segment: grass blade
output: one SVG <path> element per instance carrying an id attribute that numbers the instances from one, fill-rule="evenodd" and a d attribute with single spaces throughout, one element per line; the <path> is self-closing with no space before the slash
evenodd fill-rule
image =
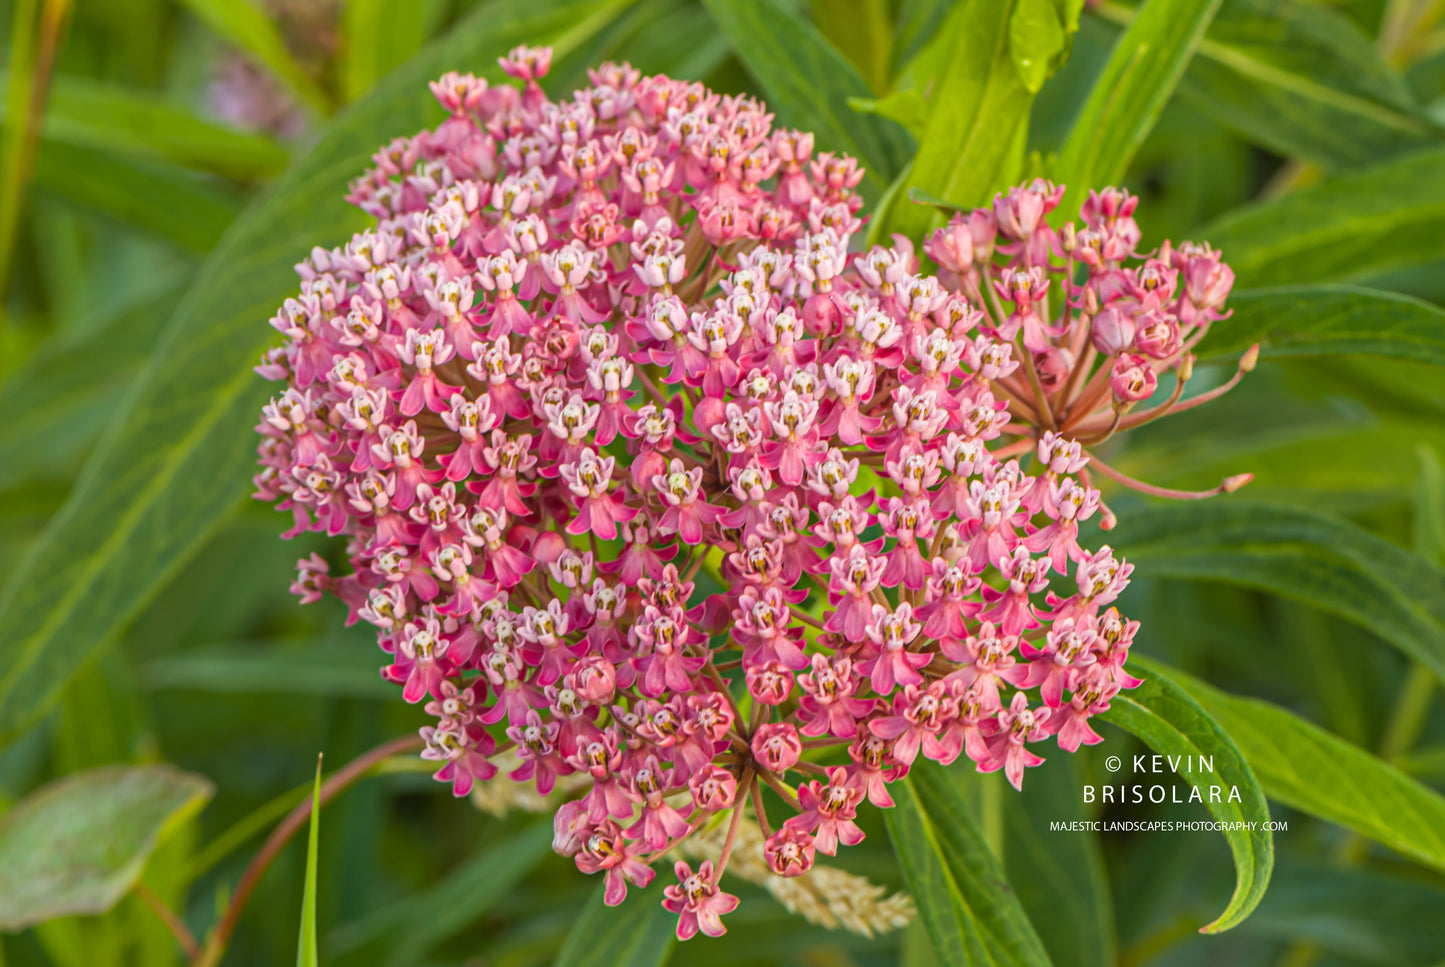
<path id="1" fill-rule="evenodd" d="M 317 967 L 319 962 L 317 940 L 316 905 L 320 815 L 320 797 L 322 773 L 322 757 L 318 755 L 310 818 L 305 880 L 298 947 L 297 967 Z"/>

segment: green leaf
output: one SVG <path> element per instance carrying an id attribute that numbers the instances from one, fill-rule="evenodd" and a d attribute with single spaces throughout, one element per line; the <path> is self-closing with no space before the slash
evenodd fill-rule
<path id="1" fill-rule="evenodd" d="M 1316 163 L 1331 171 L 1355 168 L 1440 141 L 1441 129 L 1418 107 L 1404 79 L 1390 68 L 1374 45 L 1346 16 L 1324 5 L 1283 0 L 1224 0 L 1178 87 L 1181 98 L 1220 125 L 1275 153 Z M 1123 6 L 1108 3 L 1095 9 L 1102 19 L 1118 24 L 1130 24 L 1134 12 Z"/>
<path id="2" fill-rule="evenodd" d="M 542 821 L 502 838 L 498 842 L 468 858 L 442 879 L 414 895 L 366 915 L 364 919 L 341 927 L 328 937 L 328 959 L 333 965 L 358 964 L 404 967 L 423 961 L 427 953 L 506 899 L 522 879 L 550 852 L 552 833 L 550 821 Z"/>
<path id="3" fill-rule="evenodd" d="M 445 4 L 439 0 L 423 0 L 413 3 L 400 3 L 393 0 L 345 0 L 341 18 L 342 59 L 340 73 L 343 94 L 347 101 L 356 100 L 370 90 L 377 80 L 405 61 L 421 47 L 445 10 Z"/>
<path id="4" fill-rule="evenodd" d="M 195 173 L 164 162 L 120 156 L 105 150 L 51 142 L 39 146 L 34 188 L 80 208 L 98 211 L 120 222 L 151 233 L 188 252 L 209 253 L 243 208 L 235 193 Z"/>
<path id="5" fill-rule="evenodd" d="M 848 107 L 849 98 L 870 98 L 873 93 L 854 67 L 812 25 L 791 13 L 775 0 L 703 0 L 718 26 L 731 40 L 734 51 L 761 88 L 769 110 L 774 113 L 779 125 L 814 131 L 819 150 L 841 150 L 854 156 L 868 169 L 864 181 L 875 198 L 907 161 L 912 147 L 906 133 L 884 118 L 860 117 Z"/>
<path id="6" fill-rule="evenodd" d="M 1415 489 L 1413 543 L 1416 552 L 1435 565 L 1445 567 L 1445 471 L 1435 450 L 1426 443 L 1419 443 L 1416 450 L 1419 467 L 1419 473 Z"/>
<path id="7" fill-rule="evenodd" d="M 1251 498 L 1304 502 L 1320 510 L 1334 497 L 1345 512 L 1354 498 L 1400 500 L 1419 474 L 1414 449 L 1424 440 L 1445 448 L 1445 425 L 1428 422 L 1386 422 L 1355 415 L 1332 422 L 1307 420 L 1275 426 L 1261 426 L 1232 433 L 1223 425 L 1216 436 L 1179 430 L 1172 438 L 1165 438 L 1162 428 L 1147 447 L 1134 444 L 1119 468 L 1137 479 L 1184 489 L 1208 489 L 1225 477 L 1247 468 L 1256 475 L 1248 490 Z M 1372 453 L 1369 461 L 1341 460 L 1341 453 Z"/>
<path id="8" fill-rule="evenodd" d="M 927 99 L 916 89 L 909 88 L 894 91 L 882 98 L 849 97 L 848 106 L 858 112 L 878 115 L 896 122 L 913 136 L 920 139 L 924 136 L 929 112 Z"/>
<path id="9" fill-rule="evenodd" d="M 1196 234 L 1222 251 L 1243 287 L 1361 279 L 1391 269 L 1420 265 L 1445 257 L 1445 233 L 1439 230 L 1445 218 L 1445 150 L 1434 149 L 1413 154 L 1274 199 L 1247 205 L 1207 225 Z"/>
<path id="10" fill-rule="evenodd" d="M 874 90 L 887 89 L 893 40 L 893 24 L 891 20 L 888 0 L 812 0 L 813 20 L 825 37 L 857 68 L 865 82 Z"/>
<path id="11" fill-rule="evenodd" d="M 1060 19 L 1060 12 L 1054 0 L 1018 0 L 1009 22 L 1009 51 L 1013 64 L 1024 87 L 1032 94 L 1037 94 L 1047 77 L 1057 68 L 1056 59 L 1065 50 L 1066 39 L 1065 26 Z"/>
<path id="12" fill-rule="evenodd" d="M 138 303 L 98 330 L 63 331 L 52 336 L 27 361 L 24 367 L 0 384 L 0 411 L 8 416 L 0 427 L 0 492 L 34 479 L 53 479 L 75 467 L 112 416 L 115 400 L 137 376 L 166 318 L 179 300 L 179 292 L 189 277 L 190 268 L 155 271 Z"/>
<path id="13" fill-rule="evenodd" d="M 1267 802 L 1253 771 L 1228 733 L 1194 700 L 1154 666 L 1140 687 L 1119 693 L 1101 718 L 1134 734 L 1157 753 L 1167 756 L 1189 756 L 1196 767 L 1200 756 L 1207 757 L 1214 769 L 1189 768 L 1179 772 L 1198 792 L 1210 814 L 1220 823 L 1239 824 L 1223 832 L 1234 859 L 1237 886 L 1226 908 L 1215 920 L 1200 929 L 1204 933 L 1217 933 L 1238 925 L 1256 908 L 1268 885 L 1274 858 L 1272 833 L 1262 827 L 1270 818 Z M 1220 802 L 1213 799 L 1211 787 L 1218 787 Z M 1239 801 L 1230 801 L 1237 789 Z"/>
<path id="14" fill-rule="evenodd" d="M 0 130 L 0 287 L 8 283 L 17 241 L 17 236 L 30 170 L 34 161 L 33 131 L 27 131 L 27 124 L 9 124 Z M 37 70 L 48 70 L 48 66 L 36 64 L 35 44 L 39 9 L 39 0 L 18 0 L 13 6 L 7 49 L 6 91 L 4 97 L 6 115 L 13 118 L 27 117 L 34 98 Z"/>
<path id="15" fill-rule="evenodd" d="M 1168 675 L 1207 711 L 1235 741 L 1268 797 L 1301 811 L 1345 827 L 1426 865 L 1445 871 L 1445 798 L 1381 759 L 1274 704 L 1259 700 L 1230 695 L 1182 672 L 1142 658 L 1137 663 L 1144 676 Z"/>
<path id="16" fill-rule="evenodd" d="M 265 136 L 238 131 L 216 125 L 167 100 L 121 87 L 77 77 L 56 77 L 50 92 L 42 135 L 46 141 L 168 160 L 176 164 L 238 178 L 261 178 L 276 175 L 287 165 L 288 153 L 280 144 Z M 8 123 L 8 116 L 0 115 L 0 119 Z"/>
<path id="17" fill-rule="evenodd" d="M 1287 864 L 1281 860 L 1265 899 L 1241 932 L 1283 943 L 1307 943 L 1329 951 L 1338 962 L 1396 967 L 1407 964 L 1436 964 L 1445 945 L 1445 919 L 1437 914 L 1445 905 L 1445 890 L 1406 872 L 1390 874 L 1379 871 L 1343 869 L 1296 857 Z"/>
<path id="18" fill-rule="evenodd" d="M 982 838 L 959 793 L 945 770 L 931 763 L 920 763 L 903 779 L 890 785 L 896 806 L 882 812 L 911 893 L 931 939 L 941 967 L 962 967 L 975 964 L 1008 965 L 1049 965 L 1050 959 L 995 857 Z"/>
<path id="19" fill-rule="evenodd" d="M 74 914 L 99 914 L 113 907 L 133 886 L 164 832 L 197 812 L 210 798 L 214 788 L 206 778 L 162 765 L 106 767 L 76 774 L 41 788 L 0 816 L 0 929 L 19 930 L 53 918 Z"/>
<path id="20" fill-rule="evenodd" d="M 1127 557 L 1152 578 L 1182 578 L 1212 580 L 1258 588 L 1301 602 L 1353 621 L 1392 644 L 1445 680 L 1445 572 L 1423 559 L 1342 520 L 1308 510 L 1277 504 L 1247 502 L 1236 498 L 1193 501 L 1143 508 L 1121 517 L 1119 526 L 1109 534 L 1110 544 L 1127 550 Z"/>
<path id="21" fill-rule="evenodd" d="M 338 635 L 289 641 L 266 642 L 256 641 L 202 646 L 166 655 L 144 665 L 140 671 L 145 685 L 151 690 L 184 690 L 218 694 L 288 694 L 382 699 L 396 696 L 395 686 L 381 679 L 374 647 L 357 638 Z"/>
<path id="22" fill-rule="evenodd" d="M 1225 0 L 1180 88 L 1189 103 L 1225 127 L 1278 154 L 1320 164 L 1329 171 L 1356 168 L 1441 140 L 1442 131 L 1417 105 L 1406 81 L 1387 64 L 1374 43 L 1343 14 L 1324 5 L 1281 0 Z"/>
<path id="23" fill-rule="evenodd" d="M 1008 877 L 1056 967 L 1096 967 L 1118 961 L 1111 894 L 1097 833 L 1052 830 L 1051 823 L 1087 820 L 1075 757 L 1066 754 L 1050 755 L 1043 765 L 1028 770 L 1026 782 L 1017 802 L 1003 808 L 1005 835 L 1004 859 Z"/>
<path id="24" fill-rule="evenodd" d="M 569 932 L 553 967 L 660 967 L 668 961 L 676 944 L 676 917 L 663 908 L 657 897 L 632 889 L 625 904 L 615 908 L 603 904 L 602 890 L 595 890 Z"/>
<path id="25" fill-rule="evenodd" d="M 1118 184 L 1177 85 L 1217 9 L 1221 0 L 1150 0 L 1118 40 L 1060 152 L 1056 167 L 1057 179 L 1072 188 L 1065 206 L 1064 219 L 1076 215 L 1089 189 Z"/>
<path id="26" fill-rule="evenodd" d="M 297 967 L 317 967 L 319 960 L 317 941 L 316 897 L 319 856 L 320 797 L 322 772 L 322 759 L 318 756 L 310 817 L 305 879 L 298 944 Z"/>
<path id="27" fill-rule="evenodd" d="M 1021 169 L 1028 114 L 1033 96 L 1016 66 L 1020 59 L 1046 63 L 1056 51 L 1052 38 L 1044 37 L 1040 47 L 1029 46 L 1023 37 L 1014 38 L 1012 25 L 1019 8 L 1018 0 L 966 0 L 954 7 L 934 38 L 916 57 L 907 70 L 912 87 L 927 99 L 928 111 L 907 187 L 967 208 L 987 201 L 993 193 L 1013 180 Z M 920 238 L 942 218 L 934 208 L 896 203 L 889 213 L 887 230 Z"/>
<path id="28" fill-rule="evenodd" d="M 1259 342 L 1264 357 L 1369 354 L 1445 364 L 1445 310 L 1423 300 L 1384 291 L 1342 285 L 1280 287 L 1238 291 L 1229 298 L 1231 317 L 1214 322 L 1198 350 L 1202 358 L 1235 354 Z"/>
<path id="29" fill-rule="evenodd" d="M 953 5 L 953 0 L 900 0 L 894 28 L 894 49 L 892 59 L 892 66 L 895 73 L 913 60 L 937 33 Z"/>
<path id="30" fill-rule="evenodd" d="M 276 25 L 262 8 L 252 0 L 180 0 L 183 4 L 222 38 L 253 57 L 290 91 L 317 113 L 324 115 L 331 111 L 330 98 L 300 64 L 292 57 Z"/>
<path id="31" fill-rule="evenodd" d="M 30 552 L 0 599 L 0 619 L 8 633 L 0 643 L 0 740 L 7 739 L 47 708 L 76 666 L 112 637 L 244 499 L 252 469 L 252 431 L 257 409 L 273 390 L 250 370 L 273 334 L 265 322 L 297 284 L 292 265 L 316 244 L 339 244 L 365 220 L 344 202 L 347 181 L 364 171 L 377 146 L 441 116 L 425 81 L 457 65 L 487 64 L 518 43 L 553 43 L 560 59 L 613 16 L 626 0 L 601 7 L 585 0 L 510 0 L 489 5 L 388 79 L 324 130 L 315 148 L 232 228 L 205 265 L 160 341 L 152 364 L 117 409 L 115 419 L 62 509 Z"/>

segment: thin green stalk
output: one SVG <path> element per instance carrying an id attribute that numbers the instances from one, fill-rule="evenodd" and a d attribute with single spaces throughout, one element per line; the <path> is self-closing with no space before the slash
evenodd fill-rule
<path id="1" fill-rule="evenodd" d="M 0 149 L 0 330 L 4 323 L 4 306 L 25 194 L 32 174 L 56 53 L 70 13 L 70 0 L 47 0 L 37 19 L 37 0 L 17 0 L 12 28 L 6 114 L 10 121 L 6 124 Z M 4 357 L 0 356 L 0 372 Z"/>

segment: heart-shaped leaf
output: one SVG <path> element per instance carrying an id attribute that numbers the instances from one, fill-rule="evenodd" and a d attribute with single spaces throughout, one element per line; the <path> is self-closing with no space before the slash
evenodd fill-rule
<path id="1" fill-rule="evenodd" d="M 210 799 L 214 788 L 208 779 L 163 765 L 106 767 L 79 773 L 42 787 L 0 816 L 0 930 L 19 930 L 59 916 L 103 913 L 115 905 L 133 886 L 164 831 L 198 811 Z"/>

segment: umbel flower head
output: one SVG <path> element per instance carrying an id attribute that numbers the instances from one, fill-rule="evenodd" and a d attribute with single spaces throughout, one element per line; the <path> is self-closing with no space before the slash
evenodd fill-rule
<path id="1" fill-rule="evenodd" d="M 272 321 L 287 338 L 259 371 L 288 385 L 264 410 L 258 495 L 295 515 L 292 530 L 345 535 L 349 571 L 335 575 L 317 555 L 302 561 L 294 590 L 309 602 L 330 591 L 377 629 L 387 677 L 432 717 L 423 754 L 458 796 L 484 781 L 528 782 L 545 795 L 565 776 L 585 793 L 557 809 L 555 848 L 604 878 L 608 904 L 651 882 L 659 859 L 677 874 L 661 902 L 679 916 L 678 935 L 719 934 L 737 900 L 719 885 L 745 809 L 755 812 L 772 873 L 792 877 L 865 836 L 855 820 L 863 801 L 890 807 L 889 786 L 921 757 L 1002 771 L 1016 788 L 1047 742 L 1067 751 L 1102 740 L 1088 722 L 1135 680 L 1124 667 L 1138 625 L 1113 606 L 1133 568 L 1107 547 L 1080 547 L 1079 524 L 1102 510 L 1085 445 L 1199 398 L 1133 413 L 1168 368 L 1187 381 L 1191 346 L 1222 311 L 1230 271 L 1209 248 L 1183 245 L 1136 264 L 1133 198 L 1115 190 L 1089 196 L 1082 228 L 1045 223 L 1061 191 L 1039 181 L 953 220 L 924 246 L 942 272 L 926 275 L 907 239 L 859 252 L 861 170 L 851 157 L 816 151 L 811 134 L 774 129 L 762 103 L 610 64 L 591 72 L 591 85 L 555 103 L 538 87 L 551 52 L 520 47 L 501 63 L 522 89 L 450 73 L 432 87 L 450 115 L 437 129 L 388 144 L 350 194 L 378 223 L 337 250 L 316 249 L 299 268 L 303 286 Z M 686 837 L 728 823 L 720 854 L 693 867 L 669 852 Z M 496 777 L 502 756 L 521 764 Z"/>

